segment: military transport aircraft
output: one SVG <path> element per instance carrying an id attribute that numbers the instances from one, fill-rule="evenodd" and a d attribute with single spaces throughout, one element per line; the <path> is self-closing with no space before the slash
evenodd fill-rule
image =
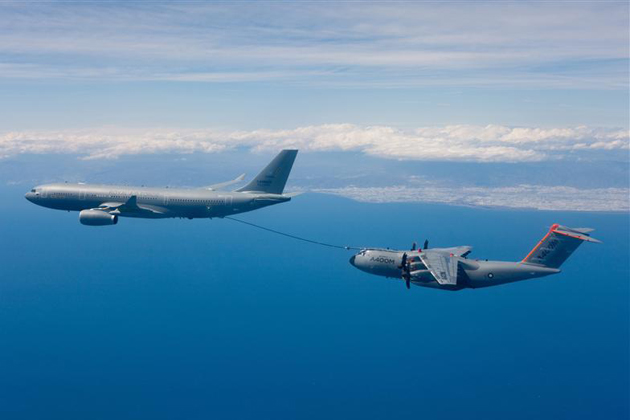
<path id="1" fill-rule="evenodd" d="M 351 264 L 362 271 L 381 276 L 405 280 L 407 288 L 412 284 L 419 286 L 449 290 L 460 290 L 466 288 L 477 288 L 493 286 L 560 273 L 560 265 L 572 254 L 583 241 L 601 243 L 588 235 L 594 229 L 586 228 L 570 228 L 554 223 L 549 231 L 523 260 L 519 262 L 476 260 L 466 258 L 473 249 L 469 246 L 428 249 L 428 240 L 424 244 L 423 249 L 416 249 L 415 242 L 410 251 L 401 251 L 385 249 L 364 249 L 349 259 Z"/>
<path id="2" fill-rule="evenodd" d="M 40 206 L 67 211 L 80 211 L 79 220 L 83 225 L 99 226 L 116 224 L 119 217 L 156 218 L 168 218 L 177 217 L 190 219 L 219 217 L 246 212 L 288 201 L 297 194 L 282 194 L 298 150 L 283 150 L 248 184 L 232 192 L 219 191 L 220 189 L 239 182 L 244 179 L 244 174 L 233 180 L 196 189 L 166 188 L 153 188 L 105 185 L 72 184 L 64 183 L 41 185 L 34 188 L 24 195 L 26 199 Z"/>

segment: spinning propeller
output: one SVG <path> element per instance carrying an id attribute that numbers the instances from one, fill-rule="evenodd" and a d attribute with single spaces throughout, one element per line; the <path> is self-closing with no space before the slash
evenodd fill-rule
<path id="1" fill-rule="evenodd" d="M 402 278 L 405 280 L 407 289 L 410 289 L 410 267 L 408 263 L 408 257 L 407 252 L 403 253 L 400 267 L 402 270 Z M 415 242 L 412 248 L 413 251 L 415 248 Z"/>
<path id="2" fill-rule="evenodd" d="M 410 265 L 408 262 L 408 257 L 407 252 L 403 253 L 401 263 L 399 267 L 402 271 L 402 277 L 405 281 L 407 289 L 410 289 L 410 282 L 411 278 L 410 271 Z M 429 242 L 427 238 L 424 242 L 422 249 L 426 250 L 429 246 Z M 417 243 L 413 242 L 411 247 L 411 251 L 415 251 L 417 247 Z"/>
<path id="3" fill-rule="evenodd" d="M 428 239 L 424 241 L 423 248 L 421 249 L 428 249 L 429 243 Z M 414 242 L 412 244 L 411 251 L 415 251 L 418 243 Z"/>

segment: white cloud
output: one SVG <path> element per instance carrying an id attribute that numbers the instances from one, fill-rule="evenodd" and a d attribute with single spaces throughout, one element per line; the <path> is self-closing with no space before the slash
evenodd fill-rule
<path id="1" fill-rule="evenodd" d="M 365 84 L 396 83 L 400 85 L 419 84 L 479 84 L 546 85 L 584 87 L 627 88 L 628 30 L 628 3 L 606 4 L 565 2 L 509 3 L 410 3 L 391 5 L 375 3 L 233 4 L 90 3 L 77 7 L 41 4 L 0 4 L 0 51 L 6 58 L 0 77 L 72 78 L 196 81 L 268 80 L 285 75 L 295 78 L 325 80 L 332 78 L 337 83 Z"/>
<path id="2" fill-rule="evenodd" d="M 571 157 L 587 157 L 595 153 L 603 153 L 610 157 L 618 157 L 621 151 L 626 157 L 630 146 L 630 136 L 627 130 L 581 127 L 567 128 L 529 128 L 498 126 L 453 125 L 437 127 L 423 127 L 408 131 L 388 126 L 359 126 L 351 124 L 329 124 L 282 130 L 225 131 L 212 129 L 193 130 L 161 129 L 144 130 L 136 129 L 111 129 L 47 131 L 27 131 L 0 133 L 0 156 L 55 153 L 76 154 L 85 159 L 104 159 L 130 155 L 164 153 L 215 153 L 237 148 L 245 148 L 254 151 L 274 151 L 284 148 L 297 148 L 304 152 L 353 151 L 384 158 L 408 160 L 462 161 L 481 162 L 517 162 L 540 161 Z"/>

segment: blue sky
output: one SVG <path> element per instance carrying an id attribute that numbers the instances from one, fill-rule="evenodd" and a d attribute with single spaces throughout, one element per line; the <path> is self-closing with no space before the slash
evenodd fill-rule
<path id="1" fill-rule="evenodd" d="M 98 160 L 150 154 L 216 154 L 237 150 L 271 154 L 283 147 L 299 147 L 303 153 L 357 153 L 367 157 L 424 162 L 512 163 L 513 170 L 523 163 L 560 161 L 629 163 L 629 27 L 627 2 L 295 2 L 176 2 L 7 2 L 0 4 L 0 160 L 31 154 L 70 154 L 82 159 Z M 592 173 L 602 186 L 618 185 L 628 170 L 612 181 L 605 171 Z"/>
<path id="2" fill-rule="evenodd" d="M 235 128 L 287 128 L 311 124 L 334 123 L 382 124 L 409 127 L 450 124 L 499 124 L 549 127 L 584 124 L 628 128 L 628 6 L 626 2 L 443 3 L 325 3 L 243 2 L 238 4 L 183 2 L 90 2 L 12 3 L 2 3 L 0 38 L 2 96 L 2 112 L 9 117 L 0 126 L 4 130 L 28 128 L 69 128 L 107 125 L 140 126 L 219 126 Z"/>

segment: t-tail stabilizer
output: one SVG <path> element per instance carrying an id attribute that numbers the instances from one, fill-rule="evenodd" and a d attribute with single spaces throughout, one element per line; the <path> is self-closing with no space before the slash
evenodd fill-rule
<path id="1" fill-rule="evenodd" d="M 586 228 L 570 228 L 557 224 L 553 224 L 548 232 L 522 261 L 522 263 L 533 264 L 553 268 L 559 268 L 578 247 L 583 241 L 598 243 L 602 242 L 589 236 L 594 229 Z"/>

